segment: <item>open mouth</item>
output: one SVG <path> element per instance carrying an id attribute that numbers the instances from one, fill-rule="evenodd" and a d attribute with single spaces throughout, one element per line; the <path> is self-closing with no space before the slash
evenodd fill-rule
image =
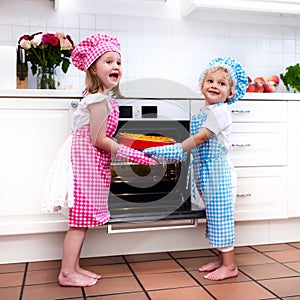
<path id="1" fill-rule="evenodd" d="M 119 75 L 118 73 L 111 73 L 109 76 L 111 79 L 116 80 L 118 79 Z"/>
<path id="2" fill-rule="evenodd" d="M 208 90 L 209 93 L 212 94 L 218 95 L 220 93 L 216 90 Z"/>

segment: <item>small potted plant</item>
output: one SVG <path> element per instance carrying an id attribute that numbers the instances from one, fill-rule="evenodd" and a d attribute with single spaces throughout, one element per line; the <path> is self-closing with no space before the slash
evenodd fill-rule
<path id="1" fill-rule="evenodd" d="M 288 91 L 290 91 L 290 89 L 293 89 L 294 93 L 299 92 L 300 92 L 300 66 L 298 62 L 296 65 L 287 67 L 286 70 L 287 71 L 283 74 L 279 74 L 281 79 Z"/>

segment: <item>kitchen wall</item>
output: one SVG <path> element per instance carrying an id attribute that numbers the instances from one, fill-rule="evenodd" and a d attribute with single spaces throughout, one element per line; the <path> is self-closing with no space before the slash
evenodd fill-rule
<path id="1" fill-rule="evenodd" d="M 237 20 L 235 12 L 229 20 L 222 19 L 222 14 L 203 13 L 201 18 L 194 20 L 189 19 L 184 20 L 177 16 L 148 16 L 118 14 L 113 10 L 109 13 L 99 13 L 100 7 L 96 10 L 90 9 L 96 13 L 59 12 L 55 11 L 53 2 L 48 0 L 14 0 L 8 1 L 0 0 L 0 45 L 16 45 L 20 36 L 24 34 L 30 34 L 40 31 L 54 32 L 61 31 L 71 36 L 76 43 L 88 35 L 98 31 L 104 31 L 119 37 L 122 45 L 124 73 L 123 82 L 134 79 L 148 77 L 158 77 L 178 81 L 198 92 L 197 82 L 202 69 L 210 59 L 216 56 L 230 55 L 236 57 L 244 66 L 253 79 L 258 76 L 268 76 L 284 72 L 286 67 L 300 61 L 300 16 L 254 16 L 241 20 Z M 75 89 L 82 89 L 84 82 L 84 73 L 77 71 L 74 67 L 70 67 L 66 77 L 59 74 L 64 86 L 71 86 Z M 35 87 L 35 78 L 30 77 L 30 87 Z M 281 83 L 279 91 L 286 91 Z"/>

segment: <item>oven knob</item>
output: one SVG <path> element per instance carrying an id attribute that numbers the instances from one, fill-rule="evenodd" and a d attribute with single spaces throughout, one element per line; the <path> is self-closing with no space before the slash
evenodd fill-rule
<path id="1" fill-rule="evenodd" d="M 140 112 L 141 111 L 137 110 L 134 112 L 134 116 L 135 118 L 140 117 Z"/>

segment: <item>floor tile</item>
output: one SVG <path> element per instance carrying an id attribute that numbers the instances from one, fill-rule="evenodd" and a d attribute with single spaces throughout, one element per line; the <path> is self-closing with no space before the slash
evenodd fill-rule
<path id="1" fill-rule="evenodd" d="M 255 282 L 240 282 L 238 283 L 221 284 L 211 285 L 207 285 L 206 288 L 216 299 L 221 300 L 249 300 L 268 299 L 272 299 L 277 298 Z"/>
<path id="2" fill-rule="evenodd" d="M 98 296 L 94 297 L 88 299 L 92 300 L 130 300 L 148 300 L 148 298 L 145 293 L 141 292 L 138 292 L 134 293 L 117 294 L 109 295 Z"/>
<path id="3" fill-rule="evenodd" d="M 197 282 L 193 279 L 185 272 L 178 272 L 174 273 L 170 273 L 152 274 L 145 274 L 145 273 L 138 275 L 138 278 L 145 289 L 148 290 L 166 289 L 183 287 L 192 286 L 198 286 Z"/>
<path id="4" fill-rule="evenodd" d="M 282 278 L 278 279 L 266 280 L 259 281 L 261 284 L 274 293 L 279 297 L 298 296 L 300 295 L 300 277 L 290 277 L 288 278 Z"/>
<path id="5" fill-rule="evenodd" d="M 0 273 L 19 272 L 24 272 L 25 270 L 26 264 L 24 263 L 17 263 L 15 264 L 0 264 Z"/>
<path id="6" fill-rule="evenodd" d="M 59 274 L 59 269 L 53 269 L 49 270 L 44 270 L 32 271 L 28 271 L 26 275 L 25 285 L 39 284 L 44 283 L 57 283 L 57 279 Z"/>
<path id="7" fill-rule="evenodd" d="M 137 262 L 148 261 L 159 260 L 163 260 L 170 259 L 171 258 L 169 254 L 165 253 L 155 253 L 151 254 L 151 253 L 149 254 L 142 254 L 130 255 L 126 255 L 125 258 L 127 261 L 128 262 Z"/>
<path id="8" fill-rule="evenodd" d="M 135 273 L 137 274 L 152 273 L 158 273 L 173 272 L 182 271 L 182 269 L 175 261 L 171 260 L 160 260 L 160 261 L 140 262 L 134 263 L 130 263 L 130 265 Z"/>
<path id="9" fill-rule="evenodd" d="M 236 264 L 239 266 L 248 265 L 254 265 L 261 264 L 274 263 L 274 260 L 270 259 L 272 258 L 269 258 L 263 254 L 259 253 L 247 253 L 245 254 L 239 254 L 235 255 Z"/>
<path id="10" fill-rule="evenodd" d="M 277 261 L 282 262 L 293 262 L 300 261 L 300 249 L 294 249 L 292 250 L 281 251 L 273 252 L 266 252 L 265 254 L 270 257 Z"/>
<path id="11" fill-rule="evenodd" d="M 208 272 L 190 271 L 188 272 L 203 286 L 211 284 L 217 284 L 237 282 L 250 281 L 251 279 L 247 276 L 241 272 L 240 271 L 237 277 L 231 278 L 221 281 L 212 281 L 204 278 L 204 274 L 205 276 Z"/>
<path id="12" fill-rule="evenodd" d="M 300 242 L 292 242 L 294 243 L 290 243 L 288 244 L 296 248 L 300 249 Z"/>
<path id="13" fill-rule="evenodd" d="M 0 288 L 0 299 L 11 300 L 19 299 L 20 297 L 21 287 L 3 287 L 5 288 Z"/>
<path id="14" fill-rule="evenodd" d="M 260 245 L 252 246 L 252 248 L 253 248 L 260 252 L 277 251 L 290 250 L 294 249 L 291 245 L 287 244 L 271 244 L 269 245 Z"/>
<path id="15" fill-rule="evenodd" d="M 29 271 L 34 270 L 38 270 L 55 269 L 59 269 L 61 265 L 61 261 L 57 260 L 53 260 L 51 261 L 33 262 L 29 262 L 28 265 L 28 269 Z"/>
<path id="16" fill-rule="evenodd" d="M 8 273 L 0 274 L 0 287 L 9 287 L 18 286 L 22 286 L 22 285 L 24 274 L 23 272 L 17 272 L 13 273 Z"/>
<path id="17" fill-rule="evenodd" d="M 296 262 L 284 263 L 284 265 L 285 265 L 292 269 L 296 271 L 300 274 L 300 261 Z"/>
<path id="18" fill-rule="evenodd" d="M 295 276 L 299 275 L 298 273 L 283 265 L 278 263 L 274 263 L 272 264 L 255 265 L 247 266 L 241 266 L 240 269 L 242 271 L 252 278 L 256 280 L 267 279 L 284 277 Z"/>
<path id="19" fill-rule="evenodd" d="M 133 276 L 132 272 L 126 264 L 113 264 L 115 265 L 110 265 L 92 266 L 88 266 L 86 269 L 101 275 L 102 278 L 117 277 L 124 277 Z"/>
<path id="20" fill-rule="evenodd" d="M 235 254 L 250 253 L 254 253 L 257 251 L 255 250 L 250 247 L 245 246 L 243 247 L 235 247 L 234 252 L 235 250 Z"/>
<path id="21" fill-rule="evenodd" d="M 216 259 L 216 257 L 201 257 L 199 258 L 191 258 L 177 259 L 178 263 L 183 266 L 186 270 L 198 270 L 200 266 L 201 266 Z"/>
<path id="22" fill-rule="evenodd" d="M 57 284 L 47 284 L 42 285 L 35 285 L 25 286 L 23 292 L 23 296 L 22 300 L 31 300 L 35 299 L 42 300 L 50 300 L 64 298 L 81 297 L 79 298 L 83 297 L 82 290 L 80 287 L 62 287 Z"/>
<path id="23" fill-rule="evenodd" d="M 123 257 L 121 256 L 114 256 L 110 257 L 102 257 L 86 258 L 82 258 L 80 261 L 80 262 L 82 266 L 95 265 L 101 265 L 112 264 L 125 263 L 125 261 Z"/>
<path id="24" fill-rule="evenodd" d="M 215 256 L 215 255 L 211 250 L 207 249 L 202 249 L 204 250 L 198 250 L 184 251 L 180 251 L 170 252 L 170 255 L 175 258 L 187 258 L 200 257 Z"/>
<path id="25" fill-rule="evenodd" d="M 142 292 L 142 289 L 137 281 L 134 277 L 123 277 L 121 278 L 104 278 L 98 281 L 99 282 L 95 285 L 90 287 L 85 287 L 84 290 L 86 295 L 88 296 L 105 295 L 120 294 L 125 293 Z"/>
<path id="26" fill-rule="evenodd" d="M 150 291 L 149 293 L 150 298 L 151 296 L 151 300 L 180 300 L 184 299 L 191 300 L 209 300 L 214 299 L 201 287 L 184 287 L 186 288 L 181 288 L 162 290 Z"/>

